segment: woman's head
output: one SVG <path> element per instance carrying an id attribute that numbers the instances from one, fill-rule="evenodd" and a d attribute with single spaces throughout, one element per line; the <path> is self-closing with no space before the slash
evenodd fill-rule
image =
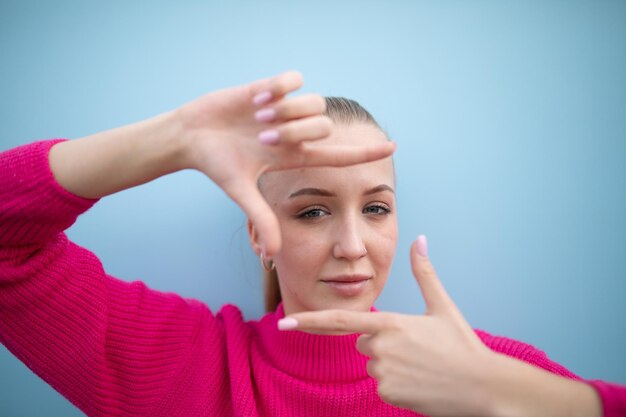
<path id="1" fill-rule="evenodd" d="M 277 302 L 282 299 L 286 313 L 334 308 L 365 311 L 369 309 L 382 290 L 389 274 L 397 242 L 397 226 L 395 190 L 395 175 L 391 158 L 348 167 L 324 167 L 277 171 L 264 174 L 259 183 L 260 190 L 276 214 L 281 228 L 282 249 L 272 260 L 276 269 L 266 274 L 266 309 L 273 310 Z M 373 117 L 355 101 L 342 98 L 328 97 L 326 113 L 335 123 L 333 134 L 327 139 L 348 145 L 369 143 L 388 139 Z M 249 224 L 251 243 L 258 254 L 257 237 L 253 225 Z"/>

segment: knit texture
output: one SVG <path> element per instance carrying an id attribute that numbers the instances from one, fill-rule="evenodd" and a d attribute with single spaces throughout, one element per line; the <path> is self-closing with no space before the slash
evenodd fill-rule
<path id="1" fill-rule="evenodd" d="M 0 154 L 0 342 L 33 371 L 89 416 L 335 416 L 414 416 L 418 414 L 385 404 L 378 396 L 376 383 L 366 372 L 367 358 L 359 353 L 355 346 L 357 335 L 323 336 L 277 330 L 277 320 L 285 316 L 282 307 L 256 321 L 244 321 L 238 307 L 226 305 L 216 314 L 199 301 L 149 289 L 141 282 L 125 282 L 107 274 L 94 254 L 68 240 L 63 231 L 72 225 L 80 214 L 88 210 L 97 201 L 80 198 L 66 191 L 55 181 L 48 163 L 48 149 L 59 140 L 32 143 Z M 568 378 L 581 379 L 530 345 L 477 330 L 478 337 L 492 350 L 514 357 Z M 600 393 L 606 417 L 626 416 L 626 388 L 599 381 L 587 381 Z"/>

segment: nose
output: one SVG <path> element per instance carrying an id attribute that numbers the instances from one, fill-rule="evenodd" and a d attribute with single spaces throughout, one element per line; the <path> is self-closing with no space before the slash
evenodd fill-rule
<path id="1" fill-rule="evenodd" d="M 359 227 L 358 221 L 355 219 L 345 219 L 337 228 L 335 234 L 336 240 L 333 249 L 333 256 L 338 259 L 357 260 L 367 255 L 367 251 L 363 236 L 363 232 Z"/>

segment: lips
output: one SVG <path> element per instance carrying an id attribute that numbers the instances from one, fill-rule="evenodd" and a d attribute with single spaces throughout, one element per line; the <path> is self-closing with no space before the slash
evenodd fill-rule
<path id="1" fill-rule="evenodd" d="M 371 276 L 366 275 L 362 274 L 354 274 L 352 275 L 346 275 L 336 276 L 320 279 L 324 282 L 347 283 L 354 283 L 364 281 L 371 279 Z"/>
<path id="2" fill-rule="evenodd" d="M 336 276 L 323 279 L 321 281 L 326 285 L 334 292 L 338 295 L 344 297 L 354 297 L 363 293 L 369 284 L 372 277 L 365 275 L 345 275 L 343 276 Z"/>

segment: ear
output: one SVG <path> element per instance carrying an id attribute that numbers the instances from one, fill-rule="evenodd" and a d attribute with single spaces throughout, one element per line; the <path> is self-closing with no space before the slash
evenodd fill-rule
<path id="1" fill-rule="evenodd" d="M 248 232 L 250 244 L 254 252 L 257 256 L 260 256 L 261 252 L 261 247 L 258 242 L 258 233 L 251 220 L 249 219 L 248 218 L 247 225 Z"/>

